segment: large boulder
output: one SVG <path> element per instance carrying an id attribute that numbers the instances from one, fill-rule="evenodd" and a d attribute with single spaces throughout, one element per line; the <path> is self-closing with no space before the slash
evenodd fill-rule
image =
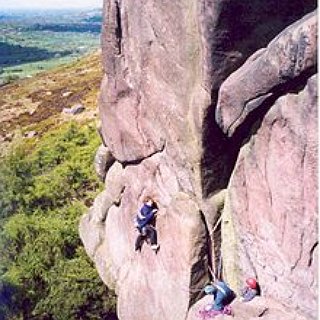
<path id="1" fill-rule="evenodd" d="M 315 72 L 315 68 L 317 63 L 317 13 L 313 12 L 287 28 L 268 45 L 266 49 L 261 49 L 248 59 L 244 65 L 230 76 L 223 84 L 220 88 L 216 114 L 217 122 L 228 135 L 232 136 L 237 129 L 248 117 L 257 108 L 262 106 L 265 100 L 275 96 L 276 97 L 291 89 L 297 87 L 298 77 L 307 76 Z M 291 88 L 288 86 L 291 82 Z"/>
<path id="2" fill-rule="evenodd" d="M 224 238 L 225 276 L 237 274 L 237 279 L 252 276 L 258 277 L 264 295 L 276 297 L 283 303 L 305 313 L 308 319 L 315 319 L 317 315 L 317 249 L 318 241 L 317 218 L 317 183 L 315 178 L 317 173 L 317 79 L 314 75 L 308 81 L 303 89 L 297 93 L 289 93 L 279 98 L 266 115 L 256 133 L 241 150 L 228 189 L 224 216 L 230 222 L 224 225 Z M 229 234 L 236 234 L 236 245 L 230 246 Z M 239 283 L 233 282 L 233 286 L 237 287 Z"/>
<path id="3" fill-rule="evenodd" d="M 271 1 L 204 0 L 198 1 L 178 0 L 105 0 L 102 45 L 104 74 L 99 101 L 102 140 L 114 162 L 112 166 L 106 165 L 104 150 L 97 159 L 99 173 L 105 181 L 106 190 L 98 196 L 93 206 L 81 220 L 80 234 L 88 253 L 95 263 L 101 277 L 107 285 L 115 289 L 118 295 L 118 314 L 121 320 L 179 320 L 186 319 L 189 309 L 202 295 L 191 288 L 202 288 L 209 279 L 208 266 L 215 263 L 219 254 L 222 231 L 226 220 L 219 218 L 223 209 L 231 206 L 229 201 L 224 205 L 226 190 L 238 155 L 240 142 L 235 143 L 224 135 L 214 117 L 218 90 L 222 82 L 258 49 L 267 45 L 280 31 L 315 8 L 315 1 L 307 0 L 302 4 L 297 0 Z M 146 243 L 140 253 L 134 251 L 134 244 L 137 234 L 133 226 L 133 219 L 138 210 L 145 195 L 152 195 L 159 205 L 159 215 L 156 220 L 160 249 L 156 255 Z M 234 227 L 232 234 L 235 249 L 237 232 Z"/>
<path id="4" fill-rule="evenodd" d="M 189 295 L 189 286 L 203 286 L 207 279 L 208 260 L 207 255 L 208 250 L 206 241 L 207 233 L 198 205 L 188 194 L 179 191 L 179 185 L 176 180 L 162 163 L 162 155 L 159 154 L 143 161 L 139 166 L 129 166 L 125 168 L 121 177 L 124 187 L 122 191 L 120 201 L 111 205 L 106 214 L 105 208 L 111 204 L 107 201 L 108 196 L 103 193 L 97 198 L 91 211 L 82 219 L 80 233 L 88 252 L 95 262 L 100 275 L 109 287 L 115 288 L 118 295 L 118 314 L 121 319 L 130 319 L 133 315 L 138 319 L 145 319 L 154 313 L 154 318 L 158 317 L 158 310 L 161 310 L 161 319 L 172 319 L 173 315 L 178 319 L 182 319 L 187 312 L 189 305 L 196 299 L 196 295 Z M 150 194 L 158 199 L 159 212 L 156 222 L 160 249 L 156 255 L 145 242 L 141 252 L 134 252 L 134 244 L 138 234 L 133 225 L 133 220 L 138 208 L 135 199 L 137 193 L 141 195 L 140 203 L 143 195 Z M 101 224 L 105 226 L 101 237 Z M 93 234 L 85 230 L 94 230 Z M 169 305 L 167 301 L 175 301 Z M 109 171 L 106 180 L 108 181 Z"/>

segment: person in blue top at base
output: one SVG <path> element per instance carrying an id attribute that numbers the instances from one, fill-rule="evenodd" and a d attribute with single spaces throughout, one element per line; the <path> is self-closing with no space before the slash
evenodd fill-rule
<path id="1" fill-rule="evenodd" d="M 208 305 L 205 309 L 206 312 L 210 312 L 210 315 L 213 316 L 220 314 L 231 314 L 231 309 L 229 308 L 228 307 L 230 303 L 234 300 L 235 296 L 236 296 L 234 292 L 226 283 L 226 282 L 220 280 L 216 280 L 215 282 L 209 285 L 208 285 L 204 288 L 204 292 L 207 294 L 212 294 L 214 298 L 214 300 L 212 304 Z"/>
<path id="2" fill-rule="evenodd" d="M 156 214 L 158 210 L 157 206 L 154 200 L 150 196 L 146 196 L 143 201 L 143 205 L 135 218 L 135 226 L 139 232 L 138 236 L 135 243 L 135 250 L 140 252 L 144 240 L 148 238 L 150 239 L 151 249 L 157 253 L 159 246 L 157 242 L 157 234 L 156 230 L 154 226 L 154 219 Z"/>

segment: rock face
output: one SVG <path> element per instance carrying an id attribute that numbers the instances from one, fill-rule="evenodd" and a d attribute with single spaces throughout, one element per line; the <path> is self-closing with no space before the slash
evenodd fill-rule
<path id="1" fill-rule="evenodd" d="M 236 300 L 231 303 L 232 313 L 232 317 L 225 315 L 219 315 L 214 317 L 214 320 L 226 320 L 230 319 L 237 320 L 255 320 L 259 319 L 272 320 L 307 320 L 308 318 L 298 315 L 293 311 L 287 308 L 286 308 L 277 301 L 270 299 L 262 297 L 257 297 L 251 301 L 246 303 L 240 302 L 240 300 Z M 206 296 L 194 305 L 192 307 L 189 312 L 187 320 L 198 320 L 202 318 L 199 315 L 199 311 L 204 310 L 205 306 L 212 304 L 212 296 Z"/>
<path id="2" fill-rule="evenodd" d="M 317 57 L 317 13 L 311 13 L 286 29 L 268 45 L 268 47 L 257 52 L 246 61 L 245 65 L 230 76 L 223 84 L 219 92 L 219 99 L 217 107 L 216 117 L 219 124 L 228 135 L 232 136 L 236 130 L 257 107 L 261 107 L 266 99 L 283 94 L 281 85 L 296 87 L 296 79 L 303 76 L 306 77 L 315 72 L 316 61 Z"/>
<path id="3" fill-rule="evenodd" d="M 104 181 L 107 172 L 114 162 L 115 160 L 111 152 L 102 143 L 98 149 L 95 156 L 94 163 L 96 173 L 102 182 L 103 181 Z"/>
<path id="4" fill-rule="evenodd" d="M 317 300 L 317 271 L 315 257 L 315 250 L 318 244 L 317 223 L 317 186 L 316 182 L 317 168 L 317 121 L 316 76 L 312 76 L 307 82 L 304 88 L 299 93 L 289 93 L 279 98 L 265 116 L 255 136 L 251 138 L 248 144 L 241 149 L 239 157 L 229 185 L 227 199 L 230 203 L 228 207 L 235 225 L 238 238 L 238 246 L 236 255 L 241 259 L 235 259 L 233 268 L 238 268 L 241 277 L 256 275 L 263 284 L 263 292 L 269 296 L 275 296 L 285 303 L 303 311 L 311 319 L 316 318 Z M 226 234 L 230 231 L 226 225 Z M 302 301 L 309 300 L 307 305 Z M 235 270 L 229 270 L 232 274 Z"/>
<path id="5" fill-rule="evenodd" d="M 101 147 L 96 158 L 97 172 L 105 182 L 106 187 L 80 222 L 80 234 L 89 255 L 93 260 L 103 281 L 118 293 L 118 315 L 121 320 L 186 320 L 190 307 L 203 296 L 198 291 L 210 280 L 209 265 L 236 288 L 246 275 L 256 275 L 266 296 L 278 296 L 287 307 L 294 307 L 296 313 L 307 312 L 310 318 L 315 317 L 316 277 L 316 135 L 316 88 L 314 75 L 316 68 L 316 32 L 314 15 L 310 15 L 295 23 L 317 5 L 314 1 L 267 1 L 254 0 L 249 3 L 232 0 L 171 1 L 141 0 L 106 0 L 104 4 L 104 19 L 102 39 L 104 74 L 99 103 L 102 141 L 107 147 Z M 133 226 L 133 219 L 146 195 L 152 195 L 160 208 L 156 221 L 160 250 L 156 255 L 146 243 L 140 252 L 133 251 L 137 234 Z M 289 250 L 292 242 L 297 243 L 295 250 Z M 253 109 L 246 101 L 255 100 Z M 231 122 L 238 125 L 229 130 Z"/>

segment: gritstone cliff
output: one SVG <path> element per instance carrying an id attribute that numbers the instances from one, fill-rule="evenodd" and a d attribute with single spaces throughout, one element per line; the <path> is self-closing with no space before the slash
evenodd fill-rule
<path id="1" fill-rule="evenodd" d="M 108 286 L 115 288 L 118 296 L 118 315 L 121 320 L 170 320 L 195 319 L 194 308 L 201 303 L 202 294 L 194 289 L 203 287 L 209 280 L 208 265 L 221 272 L 236 292 L 248 276 L 258 277 L 264 298 L 277 300 L 283 307 L 272 319 L 315 319 L 317 311 L 317 94 L 316 86 L 317 32 L 316 2 L 288 0 L 250 1 L 224 0 L 177 1 L 139 0 L 105 0 L 102 42 L 104 74 L 99 103 L 102 143 L 96 158 L 97 170 L 106 186 L 80 224 L 80 234 L 88 253 L 95 263 L 101 277 Z M 134 251 L 136 233 L 132 222 L 144 195 L 153 195 L 160 208 L 156 223 L 161 247 L 157 255 L 146 244 L 140 253 Z"/>

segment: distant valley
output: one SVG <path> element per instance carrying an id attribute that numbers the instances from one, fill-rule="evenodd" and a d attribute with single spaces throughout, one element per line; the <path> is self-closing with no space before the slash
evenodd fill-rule
<path id="1" fill-rule="evenodd" d="M 34 11 L 30 10 L 24 11 L 0 11 L 0 85 L 4 85 L 21 78 L 28 78 L 42 71 L 73 61 L 82 56 L 97 50 L 100 44 L 100 33 L 102 16 L 100 8 L 86 12 L 75 10 L 62 10 Z"/>

